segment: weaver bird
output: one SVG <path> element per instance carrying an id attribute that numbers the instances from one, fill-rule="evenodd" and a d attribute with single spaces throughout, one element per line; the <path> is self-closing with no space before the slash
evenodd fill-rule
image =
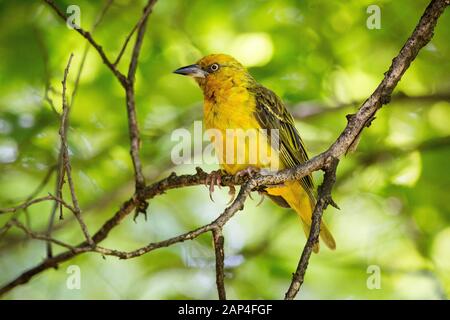
<path id="1" fill-rule="evenodd" d="M 295 126 L 293 118 L 277 95 L 272 91 L 257 83 L 244 66 L 231 56 L 223 54 L 212 54 L 201 59 L 195 64 L 177 69 L 174 73 L 193 77 L 203 91 L 204 99 L 204 124 L 207 129 L 215 129 L 224 134 L 211 137 L 216 149 L 222 169 L 230 174 L 237 175 L 248 174 L 271 166 L 274 163 L 262 163 L 259 159 L 254 163 L 248 163 L 249 156 L 240 157 L 245 160 L 240 162 L 236 159 L 244 152 L 248 155 L 253 150 L 244 150 L 250 148 L 250 143 L 246 142 L 243 150 L 235 146 L 236 141 L 233 136 L 231 151 L 223 146 L 228 146 L 230 137 L 225 131 L 232 129 L 265 129 L 266 134 L 263 141 L 259 140 L 254 144 L 258 148 L 265 148 L 266 154 L 278 156 L 276 169 L 282 169 L 296 166 L 308 160 L 307 152 L 300 136 Z M 297 212 L 301 219 L 306 236 L 308 237 L 312 221 L 312 214 L 316 201 L 314 193 L 313 176 L 309 175 L 295 181 L 288 181 L 281 185 L 266 187 L 264 191 L 275 203 L 283 207 L 292 208 Z M 335 241 L 323 221 L 321 225 L 320 238 L 329 248 L 336 249 Z M 210 192 L 214 190 L 214 184 L 220 185 L 220 171 L 212 173 Z M 275 153 L 270 138 L 275 131 L 278 139 L 278 145 Z M 314 248 L 314 252 L 320 251 L 318 242 Z M 232 155 L 231 162 L 228 158 L 230 151 Z"/>

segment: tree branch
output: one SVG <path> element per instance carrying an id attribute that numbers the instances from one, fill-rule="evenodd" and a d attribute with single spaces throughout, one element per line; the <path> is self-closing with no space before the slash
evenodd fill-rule
<path id="1" fill-rule="evenodd" d="M 226 294 L 224 282 L 224 238 L 222 234 L 222 230 L 219 228 L 212 230 L 215 253 L 216 278 L 217 292 L 218 290 L 218 296 L 220 300 L 226 300 Z"/>
<path id="2" fill-rule="evenodd" d="M 143 20 L 142 21 L 142 17 L 135 25 L 128 35 L 127 36 L 123 45 L 115 61 L 114 62 L 114 66 L 116 66 L 119 64 L 120 60 L 124 53 L 126 49 L 128 44 L 132 37 L 134 33 L 141 24 Z"/>
<path id="3" fill-rule="evenodd" d="M 74 84 L 69 106 L 69 111 L 74 104 L 75 99 L 78 89 L 82 73 L 90 46 L 90 42 L 87 42 L 85 47 L 83 53 Z M 58 174 L 56 180 L 55 192 L 58 197 L 62 198 L 62 190 L 65 171 L 63 163 L 63 145 L 60 146 L 57 168 L 58 166 Z M 93 33 L 97 27 L 101 22 L 112 4 L 114 0 L 107 0 L 103 8 L 98 15 L 92 27 L 91 32 Z M 56 212 L 58 205 L 56 201 L 51 210 L 46 234 L 50 238 L 54 227 L 54 223 Z M 52 256 L 52 249 L 51 242 L 47 242 L 47 256 L 50 257 Z M 62 219 L 62 208 L 60 204 L 60 219 Z M 68 128 L 66 124 L 65 132 L 67 132 Z M 48 93 L 45 94 L 48 96 Z M 45 52 L 47 51 L 43 50 Z"/>
<path id="4" fill-rule="evenodd" d="M 141 49 L 145 32 L 146 30 L 148 18 L 152 11 L 155 4 L 156 4 L 157 0 L 149 0 L 146 6 L 144 7 L 142 16 L 138 24 L 137 31 L 137 35 L 135 43 L 132 54 L 128 72 L 128 79 L 129 83 L 134 83 L 135 79 L 135 75 L 137 67 L 138 59 Z"/>
<path id="5" fill-rule="evenodd" d="M 141 49 L 146 29 L 148 18 L 157 0 L 149 0 L 143 11 L 142 17 L 138 23 L 136 40 L 132 51 L 131 60 L 128 71 L 127 82 L 125 87 L 126 95 L 126 103 L 128 119 L 130 142 L 130 154 L 132 159 L 135 175 L 135 192 L 139 201 L 139 206 L 137 207 L 136 214 L 143 213 L 145 214 L 148 204 L 143 200 L 142 193 L 143 189 L 145 186 L 145 180 L 142 169 L 142 165 L 139 157 L 140 139 L 139 129 L 137 121 L 135 102 L 135 92 L 134 87 L 136 70 L 137 70 L 138 59 Z"/>
<path id="6" fill-rule="evenodd" d="M 134 84 L 138 61 L 146 29 L 148 18 L 157 0 L 149 0 L 137 25 L 137 35 L 132 54 L 127 77 L 126 77 L 117 69 L 115 64 L 110 62 L 102 48 L 92 37 L 90 33 L 80 28 L 74 29 L 90 42 L 92 46 L 97 50 L 103 61 L 113 73 L 123 86 L 126 92 L 126 104 L 127 110 L 130 141 L 130 152 L 135 174 L 136 191 L 135 193 L 139 203 L 136 209 L 136 214 L 143 213 L 145 214 L 148 203 L 143 199 L 142 192 L 145 186 L 145 179 L 142 170 L 142 166 L 139 155 L 140 142 L 139 131 L 136 114 Z M 52 0 L 43 0 L 66 22 L 67 16 L 55 4 Z"/>
<path id="7" fill-rule="evenodd" d="M 84 30 L 80 27 L 74 29 L 81 35 L 93 46 L 100 56 L 104 64 L 108 67 L 123 86 L 125 86 L 127 80 L 125 76 L 114 66 L 106 55 L 101 45 L 99 45 L 92 37 L 90 33 Z M 66 14 L 57 7 L 53 0 L 44 0 L 55 12 L 65 23 L 68 18 Z"/>
<path id="8" fill-rule="evenodd" d="M 0 214 L 2 214 L 14 212 L 27 208 L 34 204 L 46 201 L 53 201 L 53 200 L 59 203 L 71 211 L 74 212 L 75 210 L 72 206 L 68 204 L 62 199 L 57 197 L 50 194 L 47 196 L 41 197 L 33 199 L 34 200 L 29 200 L 15 207 L 0 209 Z"/>
<path id="9" fill-rule="evenodd" d="M 410 65 L 417 55 L 421 48 L 425 46 L 431 39 L 438 19 L 450 3 L 450 0 L 432 0 L 426 9 L 414 31 L 398 54 L 393 60 L 391 65 L 383 80 L 373 93 L 366 101 L 355 115 L 349 116 L 347 126 L 337 140 L 323 155 L 329 154 L 325 159 L 322 168 L 325 168 L 326 172 L 322 186 L 319 189 L 319 198 L 316 204 L 313 214 L 313 220 L 309 237 L 301 256 L 297 269 L 290 286 L 286 294 L 285 299 L 294 299 L 302 284 L 312 249 L 312 247 L 317 240 L 320 232 L 320 223 L 323 210 L 330 204 L 335 204 L 331 198 L 331 190 L 336 180 L 335 176 L 338 163 L 337 159 L 353 147 L 364 127 L 369 126 L 374 118 L 375 114 L 382 106 L 390 101 L 390 97 L 394 89 L 404 73 Z"/>
<path id="10" fill-rule="evenodd" d="M 240 177 L 236 183 L 233 176 L 227 175 L 222 176 L 222 186 L 235 185 L 241 184 L 239 194 L 230 206 L 212 222 L 187 233 L 162 241 L 154 243 L 130 252 L 123 252 L 89 245 L 86 241 L 54 257 L 45 260 L 33 268 L 25 272 L 9 283 L 0 288 L 0 295 L 5 293 L 17 286 L 27 282 L 35 275 L 85 252 L 96 252 L 107 255 L 113 255 L 123 259 L 127 259 L 140 256 L 153 250 L 196 238 L 203 233 L 219 231 L 237 211 L 243 209 L 245 202 L 251 191 L 263 186 L 277 185 L 290 180 L 298 180 L 314 171 L 325 170 L 324 182 L 319 189 L 319 197 L 313 213 L 313 218 L 310 235 L 304 249 L 290 287 L 286 295 L 286 299 L 293 299 L 296 295 L 302 284 L 313 245 L 317 240 L 320 230 L 321 217 L 328 204 L 336 205 L 331 198 L 331 191 L 334 183 L 338 159 L 349 151 L 355 144 L 364 128 L 372 122 L 377 111 L 385 104 L 389 102 L 391 94 L 404 73 L 417 55 L 420 49 L 429 42 L 438 19 L 450 2 L 450 0 L 432 0 L 419 22 L 414 31 L 392 63 L 388 71 L 380 84 L 372 94 L 363 104 L 357 113 L 349 116 L 347 125 L 336 141 L 324 152 L 296 167 L 286 169 L 270 175 L 263 175 L 259 174 L 248 180 Z M 92 237 L 93 242 L 97 244 L 106 238 L 111 230 L 115 227 L 138 206 L 142 204 L 142 199 L 150 199 L 171 189 L 204 184 L 208 175 L 198 168 L 196 174 L 178 176 L 173 173 L 168 177 L 150 186 L 142 187 L 141 194 L 136 194 L 130 199 L 123 203 L 121 207 Z M 138 41 L 140 32 L 135 45 L 137 51 L 136 62 L 140 45 Z"/>
<path id="11" fill-rule="evenodd" d="M 23 231 L 29 236 L 34 239 L 41 240 L 48 242 L 50 242 L 63 247 L 70 250 L 76 249 L 72 246 L 56 239 L 49 237 L 46 235 L 39 234 L 34 232 L 21 223 L 17 220 L 16 219 L 12 219 L 8 224 L 10 226 L 15 226 L 22 230 Z"/>
<path id="12" fill-rule="evenodd" d="M 166 240 L 150 244 L 142 248 L 129 252 L 124 252 L 98 247 L 100 246 L 89 246 L 86 241 L 79 244 L 72 250 L 68 250 L 53 257 L 49 257 L 39 264 L 18 276 L 16 279 L 6 284 L 0 288 L 0 296 L 19 285 L 26 283 L 36 275 L 48 269 L 56 267 L 61 263 L 70 259 L 82 253 L 89 252 L 96 252 L 106 255 L 111 255 L 116 256 L 122 259 L 128 259 L 140 256 L 156 249 L 193 239 L 204 233 L 211 231 L 215 228 L 223 226 L 237 211 L 241 209 L 250 191 L 250 187 L 247 182 L 247 187 L 241 189 L 235 200 L 216 220 L 209 224 L 194 230 Z M 196 174 L 178 176 L 174 173 L 154 184 L 145 188 L 144 193 L 146 199 L 151 199 L 158 195 L 162 194 L 167 190 L 191 186 L 204 185 L 208 174 L 199 168 Z M 138 203 L 134 196 L 123 203 L 120 209 L 108 220 L 99 229 L 92 237 L 95 244 L 97 244 L 104 240 L 112 229 L 119 225 L 121 221 L 133 211 Z M 226 186 L 244 183 L 244 178 L 239 177 L 236 182 L 234 176 L 227 175 L 222 178 L 222 185 Z"/>
<path id="13" fill-rule="evenodd" d="M 90 44 L 88 43 L 87 42 L 83 52 L 80 64 L 74 84 L 72 93 L 70 101 L 70 107 L 72 107 L 74 103 L 75 97 L 77 93 L 81 77 L 82 72 L 83 72 L 88 53 L 90 48 Z M 93 34 L 97 28 L 98 26 L 102 21 L 109 9 L 114 1 L 115 0 L 107 0 L 104 5 L 103 7 L 97 16 L 91 28 L 91 34 Z"/>
<path id="14" fill-rule="evenodd" d="M 338 159 L 334 158 L 330 164 L 326 167 L 323 184 L 318 189 L 318 197 L 312 216 L 312 222 L 309 236 L 301 255 L 296 271 L 293 276 L 291 284 L 285 296 L 286 301 L 294 299 L 303 283 L 305 274 L 308 266 L 309 260 L 315 244 L 319 242 L 320 226 L 323 213 L 329 204 L 339 209 L 335 202 L 332 200 L 331 193 L 333 186 L 336 181 L 336 172 L 339 161 Z"/>
<path id="15" fill-rule="evenodd" d="M 62 182 L 66 174 L 68 182 L 74 210 L 73 212 L 80 226 L 85 237 L 90 245 L 93 245 L 93 242 L 91 238 L 87 227 L 81 215 L 81 210 L 79 206 L 78 200 L 76 196 L 74 184 L 72 177 L 70 160 L 68 150 L 67 137 L 66 130 L 68 127 L 68 117 L 70 110 L 66 97 L 66 83 L 73 55 L 71 54 L 64 72 L 64 75 L 62 83 L 62 106 L 63 112 L 61 118 L 61 123 L 59 132 L 60 136 L 62 152 L 62 166 L 60 179 L 60 188 L 62 187 Z M 62 193 L 60 189 L 60 197 L 61 197 Z"/>

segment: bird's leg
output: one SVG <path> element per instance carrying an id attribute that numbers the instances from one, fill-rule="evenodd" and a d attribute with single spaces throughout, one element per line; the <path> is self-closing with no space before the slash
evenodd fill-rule
<path id="1" fill-rule="evenodd" d="M 214 201 L 212 194 L 214 191 L 214 187 L 216 184 L 219 188 L 220 190 L 221 186 L 222 178 L 223 171 L 219 169 L 220 170 L 213 171 L 209 174 L 207 176 L 205 180 L 205 185 L 209 190 L 209 194 L 211 201 L 215 202 Z"/>
<path id="2" fill-rule="evenodd" d="M 255 173 L 259 173 L 261 169 L 256 167 L 250 166 L 245 169 L 238 171 L 235 175 L 235 182 L 237 182 L 240 176 L 247 176 L 251 178 Z M 250 192 L 249 197 L 252 201 L 253 199 Z"/>

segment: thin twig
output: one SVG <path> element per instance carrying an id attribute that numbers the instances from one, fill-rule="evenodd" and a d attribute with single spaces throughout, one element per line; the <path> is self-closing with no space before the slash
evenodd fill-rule
<path id="1" fill-rule="evenodd" d="M 11 226 L 15 226 L 22 230 L 23 231 L 29 236 L 34 239 L 41 240 L 48 242 L 51 242 L 58 245 L 70 250 L 76 249 L 72 246 L 63 242 L 48 236 L 44 234 L 39 234 L 34 232 L 18 221 L 19 220 L 14 219 L 7 223 Z"/>
<path id="2" fill-rule="evenodd" d="M 84 49 L 80 64 L 74 84 L 69 107 L 69 113 L 73 106 L 74 102 L 78 89 L 82 73 L 90 46 L 90 42 L 87 42 Z M 58 159 L 58 173 L 56 181 L 55 191 L 58 197 L 62 198 L 62 188 L 65 171 L 63 164 L 63 149 L 61 145 L 60 147 Z M 103 7 L 92 26 L 91 31 L 93 33 L 99 24 L 100 24 L 114 0 L 108 0 Z M 50 238 L 53 230 L 56 211 L 59 203 L 55 202 L 51 210 L 46 235 Z M 47 253 L 47 257 L 52 257 L 52 247 L 50 241 L 46 247 Z M 62 217 L 62 208 L 63 207 L 59 206 L 60 210 L 60 220 Z M 66 134 L 68 129 L 68 128 L 63 129 Z"/>
<path id="3" fill-rule="evenodd" d="M 94 244 L 86 225 L 81 215 L 81 211 L 75 191 L 74 183 L 72 178 L 70 161 L 68 149 L 66 128 L 68 128 L 68 117 L 70 109 L 69 105 L 67 104 L 66 93 L 66 83 L 73 55 L 71 54 L 64 72 L 64 75 L 62 83 L 62 106 L 63 112 L 61 118 L 61 123 L 59 132 L 60 136 L 61 144 L 63 152 L 63 167 L 65 171 L 67 178 L 71 196 L 74 209 L 75 209 L 74 214 L 79 223 L 83 233 L 89 245 L 93 245 Z M 64 172 L 61 177 L 64 179 Z"/>
<path id="4" fill-rule="evenodd" d="M 86 43 L 78 70 L 77 75 L 75 80 L 71 97 L 70 102 L 70 108 L 73 106 L 75 97 L 78 90 L 80 79 L 81 79 L 81 75 L 84 69 L 86 59 L 89 51 L 90 45 L 89 43 Z M 114 0 L 106 0 L 105 4 L 100 12 L 97 16 L 94 23 L 93 24 L 90 32 L 93 34 L 97 28 L 100 23 L 101 23 L 107 12 L 111 6 L 113 4 Z"/>
<path id="5" fill-rule="evenodd" d="M 45 201 L 52 200 L 54 199 L 50 196 L 43 196 L 45 197 L 41 197 L 26 201 L 23 203 L 17 206 L 13 207 L 0 209 L 0 214 L 16 212 L 23 209 L 27 208 L 32 205 L 38 203 Z"/>
<path id="6" fill-rule="evenodd" d="M 117 66 L 126 49 L 128 44 L 132 37 L 134 33 L 142 23 L 144 18 L 144 16 L 143 15 L 140 19 L 134 26 L 130 32 L 127 36 L 123 45 L 115 61 L 114 61 L 113 65 Z"/>
<path id="7" fill-rule="evenodd" d="M 33 29 L 37 43 L 41 52 L 42 56 L 44 71 L 44 91 L 43 100 L 47 102 L 50 106 L 52 110 L 55 114 L 59 116 L 59 114 L 52 99 L 49 97 L 49 92 L 53 90 L 51 83 L 51 70 L 49 60 L 49 54 L 48 49 L 42 36 L 41 31 L 37 27 L 33 26 Z"/>
<path id="8" fill-rule="evenodd" d="M 146 28 L 148 18 L 157 0 L 149 0 L 143 11 L 142 22 L 138 27 L 138 31 L 136 41 L 133 50 L 127 78 L 125 77 L 107 57 L 101 46 L 93 39 L 90 33 L 80 28 L 74 29 L 88 40 L 97 51 L 101 57 L 103 61 L 113 73 L 120 82 L 126 91 L 126 100 L 129 128 L 129 132 L 131 145 L 130 150 L 135 173 L 136 189 L 137 198 L 141 200 L 138 207 L 138 212 L 145 212 L 147 207 L 147 203 L 141 199 L 140 195 L 145 185 L 145 181 L 139 156 L 140 141 L 135 108 L 135 104 L 134 83 L 138 60 Z M 60 10 L 52 0 L 44 0 L 64 21 L 68 20 L 66 14 Z"/>
<path id="9" fill-rule="evenodd" d="M 10 213 L 25 209 L 33 205 L 41 202 L 50 201 L 55 201 L 59 203 L 66 208 L 73 212 L 75 211 L 75 208 L 70 205 L 62 199 L 55 196 L 51 194 L 48 195 L 30 200 L 29 200 L 17 206 L 8 208 L 0 209 L 0 214 Z"/>
<path id="10" fill-rule="evenodd" d="M 144 8 L 143 13 L 138 26 L 136 40 L 134 45 L 128 70 L 127 81 L 125 88 L 126 92 L 126 103 L 128 119 L 128 125 L 130 141 L 130 153 L 134 169 L 135 179 L 135 194 L 139 204 L 136 209 L 136 217 L 140 212 L 145 214 L 148 206 L 148 203 L 143 199 L 142 192 L 145 187 L 145 178 L 143 174 L 142 166 L 139 154 L 140 144 L 140 138 L 139 129 L 137 121 L 135 101 L 135 88 L 134 90 L 135 77 L 139 56 L 144 38 L 148 18 L 157 0 L 149 0 L 147 4 Z"/>
<path id="11" fill-rule="evenodd" d="M 133 164 L 135 174 L 136 190 L 136 197 L 140 200 L 137 209 L 137 213 L 145 213 L 148 204 L 143 200 L 142 191 L 145 186 L 145 179 L 142 170 L 142 165 L 139 156 L 140 141 L 135 106 L 135 98 L 134 87 L 135 75 L 137 67 L 138 59 L 141 49 L 146 28 L 148 18 L 157 0 L 149 0 L 147 4 L 144 8 L 142 16 L 139 20 L 142 20 L 137 29 L 137 35 L 131 58 L 127 77 L 125 77 L 107 57 L 101 46 L 93 39 L 90 33 L 80 28 L 74 29 L 88 40 L 97 51 L 101 57 L 103 61 L 113 73 L 120 82 L 126 91 L 126 102 L 128 119 L 130 142 L 130 152 Z M 66 14 L 60 10 L 52 0 L 44 0 L 64 21 L 68 20 Z"/>
<path id="12" fill-rule="evenodd" d="M 93 38 L 90 32 L 87 32 L 80 27 L 74 29 L 81 35 L 93 46 L 100 56 L 105 65 L 109 68 L 122 85 L 125 86 L 127 80 L 125 76 L 115 67 L 106 55 L 101 45 L 98 44 Z M 65 23 L 68 18 L 66 14 L 57 7 L 53 0 L 44 0 L 55 12 Z"/>
<path id="13" fill-rule="evenodd" d="M 136 24 L 135 25 L 126 38 L 124 43 L 114 63 L 112 64 L 115 66 L 117 66 L 120 61 L 121 58 L 124 53 L 129 42 L 134 33 L 137 29 L 139 25 L 140 25 L 142 20 L 141 20 Z"/>
<path id="14" fill-rule="evenodd" d="M 143 42 L 144 37 L 146 30 L 148 18 L 152 11 L 155 4 L 156 4 L 157 0 L 149 0 L 146 6 L 144 7 L 142 16 L 140 19 L 140 23 L 138 23 L 137 34 L 136 40 L 133 49 L 127 77 L 129 82 L 133 84 L 135 80 L 135 76 L 138 62 L 138 58 L 140 53 Z"/>
<path id="15" fill-rule="evenodd" d="M 9 219 L 14 219 L 19 216 L 19 212 L 22 208 L 25 212 L 28 227 L 30 225 L 30 221 L 29 212 L 27 211 L 27 207 L 35 203 L 42 202 L 40 201 L 36 201 L 35 197 L 39 194 L 46 185 L 50 179 L 52 175 L 55 170 L 56 166 L 50 166 L 46 174 L 34 191 L 29 194 L 29 195 L 22 204 L 13 208 L 0 209 L 0 214 L 5 213 L 12 212 L 16 213 Z M 5 226 L 0 229 L 0 239 L 2 239 L 9 227 Z"/>

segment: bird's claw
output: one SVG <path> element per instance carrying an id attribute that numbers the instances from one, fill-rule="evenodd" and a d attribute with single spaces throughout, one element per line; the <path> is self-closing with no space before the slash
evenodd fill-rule
<path id="1" fill-rule="evenodd" d="M 228 194 L 230 195 L 230 199 L 228 203 L 226 204 L 229 205 L 233 202 L 233 201 L 235 197 L 236 192 L 236 188 L 233 186 L 229 186 L 229 190 Z"/>
<path id="2" fill-rule="evenodd" d="M 250 166 L 245 169 L 237 172 L 235 175 L 235 182 L 238 182 L 238 179 L 243 176 L 247 176 L 251 178 L 255 175 L 253 174 L 260 173 L 262 169 Z M 264 194 L 262 198 L 257 205 L 258 206 L 261 204 L 264 199 Z M 252 201 L 253 199 L 251 193 L 250 192 L 249 197 Z"/>
<path id="3" fill-rule="evenodd" d="M 220 189 L 221 188 L 222 178 L 222 171 L 220 170 L 215 170 L 217 171 L 213 171 L 209 174 L 207 176 L 205 180 L 205 185 L 209 190 L 209 196 L 212 202 L 213 201 L 214 203 L 214 200 L 212 196 L 212 194 L 214 191 L 214 187 L 216 184 L 219 188 Z"/>
<path id="4" fill-rule="evenodd" d="M 265 193 L 260 191 L 258 192 L 261 196 L 261 199 L 260 200 L 256 206 L 257 207 L 259 207 L 263 202 L 265 198 Z"/>

